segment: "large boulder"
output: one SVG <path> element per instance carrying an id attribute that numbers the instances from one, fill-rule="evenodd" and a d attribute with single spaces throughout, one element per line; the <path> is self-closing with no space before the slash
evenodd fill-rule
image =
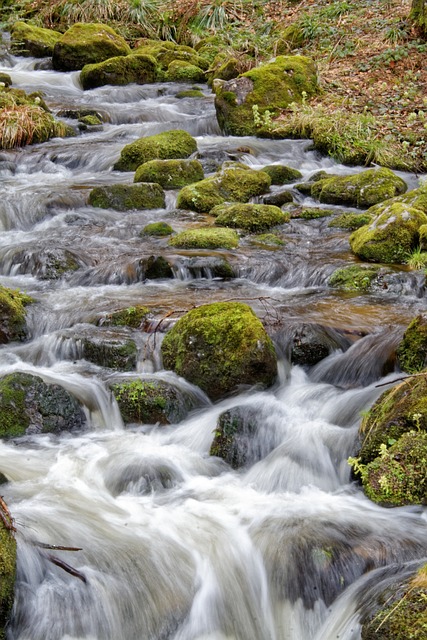
<path id="1" fill-rule="evenodd" d="M 215 206 L 210 212 L 212 216 L 216 217 L 215 224 L 219 226 L 244 229 L 256 233 L 268 230 L 274 226 L 288 222 L 290 218 L 288 214 L 284 212 L 278 207 L 273 205 L 245 203 L 243 204 L 224 204 Z"/>
<path id="2" fill-rule="evenodd" d="M 378 214 L 370 224 L 361 227 L 352 233 L 349 239 L 352 252 L 364 260 L 372 262 L 391 263 L 404 263 L 411 251 L 419 244 L 419 229 L 422 225 L 427 223 L 427 215 L 420 210 L 395 201 L 391 200 L 375 210 Z"/>
<path id="3" fill-rule="evenodd" d="M 149 182 L 138 185 L 129 185 L 119 184 L 108 186 L 94 188 L 89 195 L 89 202 L 90 206 L 121 211 L 164 208 L 165 204 L 165 197 L 163 189 L 159 184 Z"/>
<path id="4" fill-rule="evenodd" d="M 190 160 L 172 159 L 166 160 L 158 159 L 149 161 L 139 166 L 135 173 L 134 182 L 154 182 L 159 184 L 166 189 L 179 189 L 189 184 L 200 181 L 204 178 L 204 172 L 201 163 L 197 160 Z"/>
<path id="5" fill-rule="evenodd" d="M 53 52 L 54 46 L 62 36 L 60 32 L 31 25 L 21 21 L 13 23 L 11 31 L 11 49 L 14 54 L 22 56 L 29 56 L 38 58 L 52 56 Z"/>
<path id="6" fill-rule="evenodd" d="M 29 296 L 16 290 L 0 286 L 0 343 L 4 344 L 11 341 L 22 340 L 26 337 L 26 331 L 25 320 L 26 312 L 25 307 L 33 301 Z"/>
<path id="7" fill-rule="evenodd" d="M 277 362 L 274 347 L 262 324 L 249 306 L 241 303 L 226 302 L 204 305 L 192 310 L 183 316 L 165 336 L 161 349 L 165 368 L 174 371 L 205 391 L 211 399 L 216 400 L 237 389 L 239 385 L 250 385 L 261 384 L 269 387 L 275 380 L 277 373 Z"/>
<path id="8" fill-rule="evenodd" d="M 53 50 L 52 62 L 55 70 L 64 71 L 70 71 L 82 69 L 87 64 L 95 64 L 114 57 L 128 55 L 131 51 L 125 40 L 120 36 L 108 25 L 95 23 L 74 23 L 56 43 Z"/>
<path id="9" fill-rule="evenodd" d="M 196 141 L 190 134 L 183 130 L 170 130 L 151 136 L 141 138 L 127 145 L 122 149 L 120 158 L 114 165 L 114 170 L 125 171 L 134 171 L 141 165 L 149 161 L 157 159 L 184 159 L 188 157 L 197 150 L 197 145 Z"/>
<path id="10" fill-rule="evenodd" d="M 271 180 L 266 173 L 248 168 L 244 165 L 237 164 L 230 166 L 225 166 L 210 177 L 185 187 L 178 193 L 177 204 L 179 208 L 187 209 L 202 213 L 210 212 L 214 207 L 227 201 L 236 202 L 246 202 L 251 198 L 266 192 L 270 188 Z"/>
<path id="11" fill-rule="evenodd" d="M 427 317 L 424 315 L 419 315 L 412 321 L 406 330 L 400 343 L 397 349 L 397 355 L 399 364 L 402 370 L 409 374 L 413 374 L 423 371 L 427 366 Z"/>
<path id="12" fill-rule="evenodd" d="M 316 66 L 312 60 L 303 56 L 279 56 L 274 61 L 250 70 L 236 78 L 228 81 L 215 80 L 214 84 L 215 98 L 215 105 L 218 122 L 223 132 L 230 135 L 244 136 L 256 134 L 259 126 L 254 115 L 254 107 L 259 118 L 262 118 L 266 111 L 273 112 L 288 107 L 291 102 L 302 102 L 304 98 L 311 96 L 317 92 L 318 82 Z"/>
<path id="13" fill-rule="evenodd" d="M 70 431 L 82 428 L 86 420 L 83 410 L 78 400 L 60 385 L 44 382 L 39 376 L 19 372 L 6 375 L 0 378 L 0 436 L 5 438 L 21 436 L 28 434 L 49 433 L 58 433 L 64 430 Z"/>
<path id="14" fill-rule="evenodd" d="M 311 187 L 311 196 L 323 203 L 332 204 L 339 204 L 357 207 L 369 207 L 383 201 L 404 193 L 407 188 L 406 183 L 389 169 L 385 168 L 374 168 L 349 176 L 335 176 L 316 180 Z"/>
<path id="15" fill-rule="evenodd" d="M 80 81 L 82 86 L 85 90 L 107 85 L 114 85 L 118 86 L 132 83 L 141 84 L 153 83 L 157 81 L 159 76 L 159 72 L 157 64 L 153 57 L 144 55 L 133 55 L 123 56 L 114 57 L 98 63 L 85 65 L 80 74 Z"/>

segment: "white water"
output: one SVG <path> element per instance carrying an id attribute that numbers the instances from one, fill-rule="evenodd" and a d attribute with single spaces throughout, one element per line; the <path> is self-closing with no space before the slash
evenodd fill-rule
<path id="1" fill-rule="evenodd" d="M 0 171 L 0 284 L 24 289 L 38 301 L 29 310 L 30 342 L 0 348 L 0 372 L 29 371 L 67 387 L 84 404 L 89 427 L 87 432 L 57 436 L 38 435 L 0 444 L 0 470 L 10 481 L 1 489 L 17 525 L 18 565 L 15 606 L 8 637 L 14 640 L 329 640 L 359 640 L 360 618 L 385 580 L 416 565 L 427 555 L 427 517 L 423 508 L 384 509 L 370 502 L 350 479 L 347 458 L 355 451 L 360 414 L 382 393 L 380 359 L 424 302 L 424 286 L 402 271 L 403 286 L 390 296 L 342 297 L 326 287 L 332 269 L 351 260 L 345 234 L 327 230 L 324 222 L 292 222 L 287 233 L 289 245 L 282 255 L 244 245 L 239 253 L 220 252 L 234 267 L 237 278 L 229 281 L 196 276 L 187 267 L 185 252 L 172 256 L 174 280 L 145 280 L 138 267 L 140 257 L 168 253 L 164 246 L 151 245 L 139 237 L 139 230 L 151 220 L 168 219 L 175 228 L 183 228 L 195 217 L 174 214 L 174 193 L 168 194 L 168 211 L 129 212 L 125 214 L 87 207 L 87 194 L 94 185 L 133 181 L 133 175 L 111 171 L 123 145 L 139 137 L 172 128 L 184 128 L 196 136 L 200 155 L 242 160 L 256 169 L 276 161 L 300 169 L 306 178 L 321 168 L 342 174 L 355 171 L 308 151 L 308 142 L 226 138 L 219 135 L 209 90 L 202 101 L 176 100 L 179 85 L 105 87 L 84 93 L 80 88 L 77 75 L 34 70 L 34 61 L 11 58 L 0 63 L 0 69 L 9 72 L 16 87 L 43 91 L 54 110 L 93 106 L 108 119 L 102 130 L 1 154 Z M 112 310 L 143 303 L 159 310 L 159 319 L 170 310 L 190 308 L 193 304 L 229 298 L 249 299 L 257 314 L 280 333 L 287 321 L 313 322 L 374 334 L 357 341 L 346 353 L 334 352 L 309 374 L 281 359 L 279 382 L 269 391 L 246 390 L 213 406 L 186 382 L 161 370 L 160 336 L 140 335 L 138 369 L 172 381 L 198 397 L 198 407 L 183 422 L 169 427 L 141 425 L 125 430 L 117 407 L 106 385 L 112 372 L 80 360 L 79 337 Z M 237 472 L 209 453 L 219 414 L 235 406 L 248 407 L 257 414 L 258 427 L 251 444 L 252 463 Z M 43 260 L 51 249 L 72 251 L 80 269 L 58 281 L 42 279 Z M 50 553 L 73 567 L 81 576 L 74 577 L 48 560 Z M 78 551 L 47 551 L 34 543 L 79 547 Z M 417 186 L 417 177 L 405 175 L 410 187 Z M 399 376 L 395 372 L 385 380 L 391 383 Z"/>

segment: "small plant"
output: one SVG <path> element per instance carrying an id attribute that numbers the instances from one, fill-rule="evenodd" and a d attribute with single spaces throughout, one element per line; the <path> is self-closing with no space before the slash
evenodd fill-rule
<path id="1" fill-rule="evenodd" d="M 262 114 L 260 114 L 258 105 L 256 104 L 252 106 L 252 110 L 254 123 L 257 128 L 263 128 L 267 130 L 267 131 L 271 131 L 273 123 L 272 120 L 272 114 L 269 110 L 265 110 Z"/>
<path id="2" fill-rule="evenodd" d="M 418 270 L 422 269 L 427 268 L 427 252 L 422 251 L 421 247 L 418 246 L 407 256 L 406 263 L 411 269 Z"/>

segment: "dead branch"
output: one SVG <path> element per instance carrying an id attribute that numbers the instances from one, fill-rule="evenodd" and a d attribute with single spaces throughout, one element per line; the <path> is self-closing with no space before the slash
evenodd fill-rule
<path id="1" fill-rule="evenodd" d="M 68 573 L 73 576 L 76 577 L 86 584 L 88 579 L 80 572 L 55 556 L 49 554 L 46 556 L 48 560 Z"/>
<path id="2" fill-rule="evenodd" d="M 16 528 L 13 519 L 7 506 L 2 496 L 0 496 L 0 517 L 6 529 L 10 531 L 16 532 Z"/>

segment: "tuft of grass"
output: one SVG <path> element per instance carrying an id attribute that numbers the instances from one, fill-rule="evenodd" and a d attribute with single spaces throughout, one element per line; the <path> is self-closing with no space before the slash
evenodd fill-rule
<path id="1" fill-rule="evenodd" d="M 406 263 L 410 268 L 415 270 L 419 270 L 427 268 L 427 252 L 422 251 L 421 247 L 417 247 L 407 256 Z"/>

